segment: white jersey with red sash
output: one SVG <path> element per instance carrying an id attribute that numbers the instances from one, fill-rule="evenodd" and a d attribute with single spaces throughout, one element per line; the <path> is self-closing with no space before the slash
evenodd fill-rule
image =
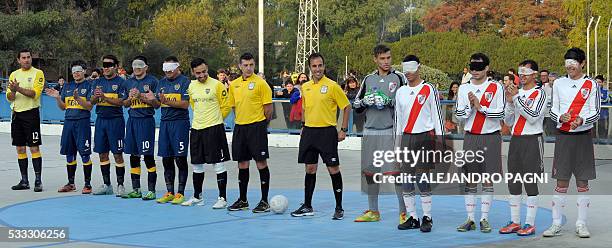
<path id="1" fill-rule="evenodd" d="M 400 87 L 395 96 L 395 122 L 396 134 L 400 135 L 404 133 L 413 134 L 422 133 L 435 130 L 435 135 L 442 135 L 442 120 L 438 93 L 433 85 L 423 82 L 414 87 L 407 85 Z"/>
<path id="2" fill-rule="evenodd" d="M 503 119 L 505 107 L 505 96 L 503 87 L 501 84 L 493 82 L 487 80 L 483 83 L 479 85 L 475 85 L 471 83 L 464 84 L 459 87 L 456 105 L 456 117 L 461 120 L 461 119 L 465 120 L 464 130 L 474 134 L 486 134 L 493 133 L 501 129 L 501 125 L 500 121 Z M 473 109 L 471 106 L 468 95 L 471 92 L 480 100 L 481 110 Z"/>
<path id="3" fill-rule="evenodd" d="M 506 104 L 504 121 L 507 123 L 512 123 L 512 135 L 516 136 L 525 135 L 534 135 L 543 133 L 543 122 L 545 114 L 547 99 L 546 92 L 541 88 L 535 87 L 528 90 L 519 89 L 518 94 L 514 96 L 512 104 Z"/>
<path id="4" fill-rule="evenodd" d="M 598 86 L 596 82 L 586 76 L 584 76 L 577 80 L 574 80 L 568 77 L 559 78 L 553 83 L 552 98 L 552 106 L 550 112 L 551 119 L 557 123 L 557 128 L 564 132 L 580 132 L 590 130 L 595 122 L 599 119 L 601 106 Z M 582 125 L 573 130 L 570 130 L 570 124 L 575 120 L 578 115 L 583 119 Z M 566 123 L 561 123 L 559 119 L 565 113 L 570 113 L 571 117 L 570 121 Z"/>

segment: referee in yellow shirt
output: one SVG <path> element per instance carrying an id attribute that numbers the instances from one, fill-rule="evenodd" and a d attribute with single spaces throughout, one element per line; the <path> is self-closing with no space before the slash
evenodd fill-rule
<path id="1" fill-rule="evenodd" d="M 336 203 L 335 212 L 332 219 L 337 220 L 343 219 L 344 213 L 342 206 L 342 194 L 343 186 L 338 155 L 338 142 L 343 141 L 348 130 L 348 121 L 351 109 L 349 101 L 341 87 L 335 82 L 324 75 L 325 71 L 324 57 L 318 53 L 314 53 L 309 56 L 309 65 L 312 75 L 312 80 L 302 85 L 303 116 L 305 121 L 301 136 L 299 147 L 298 163 L 305 163 L 305 201 L 298 209 L 290 214 L 295 217 L 313 216 L 314 212 L 311 203 L 316 181 L 318 159 L 319 155 L 326 165 L 331 177 Z M 336 128 L 338 108 L 343 109 L 343 117 L 342 128 L 338 132 Z"/>
<path id="2" fill-rule="evenodd" d="M 213 205 L 212 209 L 222 209 L 227 207 L 226 195 L 227 177 L 227 172 L 223 162 L 231 159 L 225 132 L 224 122 L 223 121 L 230 111 L 228 91 L 223 83 L 212 78 L 208 74 L 208 64 L 203 58 L 194 58 L 191 63 L 192 74 L 198 80 L 192 80 L 187 90 L 193 112 L 193 117 L 190 135 L 190 148 L 191 162 L 193 165 L 193 177 L 194 196 L 187 201 L 182 203 L 182 206 L 203 205 L 202 192 L 204 177 L 204 165 L 208 164 L 212 166 L 216 172 L 219 194 L 217 202 Z"/>
<path id="3" fill-rule="evenodd" d="M 259 203 L 253 210 L 254 213 L 258 213 L 269 212 L 268 198 L 270 174 L 267 163 L 269 156 L 268 148 L 267 127 L 268 122 L 271 118 L 273 109 L 272 104 L 272 92 L 266 81 L 254 74 L 255 62 L 253 55 L 249 53 L 245 53 L 240 57 L 239 64 L 242 75 L 230 83 L 230 106 L 234 107 L 235 113 L 235 127 L 233 131 L 232 144 L 232 154 L 233 160 L 239 162 L 239 175 L 238 173 L 240 198 L 227 209 L 231 211 L 247 210 L 249 206 L 247 199 L 247 191 L 249 179 L 249 161 L 252 159 L 256 161 L 256 165 L 260 175 L 261 199 Z"/>
<path id="4" fill-rule="evenodd" d="M 42 159 L 39 147 L 42 144 L 40 130 L 40 99 L 45 82 L 44 75 L 42 71 L 33 67 L 31 53 L 28 49 L 23 49 L 17 54 L 17 58 L 20 68 L 10 74 L 8 87 L 6 97 L 11 104 L 12 114 L 11 131 L 12 145 L 17 147 L 18 162 L 22 179 L 18 184 L 12 187 L 13 190 L 25 190 L 30 189 L 28 178 L 28 159 L 26 151 L 26 146 L 30 147 L 30 151 L 32 156 L 32 162 L 36 176 L 34 192 L 42 192 L 42 183 L 41 179 L 42 167 Z"/>

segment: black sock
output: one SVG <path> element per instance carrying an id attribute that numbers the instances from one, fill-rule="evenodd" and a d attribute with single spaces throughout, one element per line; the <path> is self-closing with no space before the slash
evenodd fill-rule
<path id="1" fill-rule="evenodd" d="M 178 169 L 178 182 L 179 180 L 178 187 L 178 193 L 184 195 L 187 179 L 188 181 L 188 166 L 187 157 L 185 156 L 179 156 L 181 157 L 176 157 L 176 162 Z"/>
<path id="2" fill-rule="evenodd" d="M 334 194 L 336 202 L 336 208 L 338 209 L 342 209 L 342 193 L 343 187 L 342 176 L 340 172 L 337 172 L 339 173 L 329 175 L 331 176 L 331 177 Z"/>
<path id="3" fill-rule="evenodd" d="M 32 158 L 33 167 L 35 172 L 36 180 L 35 182 L 39 182 L 41 181 L 42 169 L 42 158 L 40 157 L 36 157 L 38 158 Z M 27 164 L 27 159 L 26 161 L 26 166 Z"/>
<path id="4" fill-rule="evenodd" d="M 249 168 L 243 169 L 241 168 L 240 167 L 238 176 L 239 182 L 240 200 L 244 201 L 245 203 L 247 200 L 247 194 L 249 179 Z"/>
<path id="5" fill-rule="evenodd" d="M 175 168 L 174 161 L 175 161 L 174 157 L 164 157 L 162 158 L 162 162 L 164 169 L 164 176 L 166 187 L 168 192 L 170 192 L 174 195 L 174 186 L 175 172 Z"/>
<path id="6" fill-rule="evenodd" d="M 202 199 L 201 195 L 203 187 L 204 175 L 206 174 L 202 173 L 195 173 L 195 171 L 192 175 L 194 190 L 194 197 L 199 198 L 197 199 Z"/>
<path id="7" fill-rule="evenodd" d="M 22 179 L 23 182 L 27 184 L 29 180 L 28 179 L 28 161 L 27 157 L 23 159 L 18 159 L 18 163 Z"/>
<path id="8" fill-rule="evenodd" d="M 112 185 L 111 184 L 110 179 L 110 164 L 101 164 L 100 166 L 103 179 L 104 184 L 108 186 Z"/>
<path id="9" fill-rule="evenodd" d="M 148 173 L 147 177 L 148 185 L 148 190 L 154 192 L 155 192 L 157 178 L 156 167 L 155 161 L 153 156 L 151 155 L 145 155 L 144 157 L 144 161 L 147 168 Z"/>
<path id="10" fill-rule="evenodd" d="M 260 179 L 261 195 L 261 201 L 268 202 L 268 197 L 270 178 L 270 174 L 269 169 L 270 168 L 266 167 L 262 169 L 259 169 Z"/>
<path id="11" fill-rule="evenodd" d="M 73 164 L 67 164 L 68 184 L 75 184 L 75 177 L 77 166 L 76 164 L 72 165 Z"/>
<path id="12" fill-rule="evenodd" d="M 227 199 L 226 195 L 227 179 L 227 172 L 222 172 L 224 173 L 217 174 L 217 181 L 219 193 L 219 197 L 224 197 L 222 198 Z"/>
<path id="13" fill-rule="evenodd" d="M 118 185 L 123 185 L 124 183 L 125 171 L 125 167 L 123 166 L 117 166 L 115 167 L 116 171 L 117 181 Z"/>
<path id="14" fill-rule="evenodd" d="M 133 190 L 140 189 L 141 185 L 140 184 L 140 175 L 141 171 L 140 162 L 140 157 L 138 156 L 132 156 L 134 155 L 130 156 L 130 168 L 131 166 L 130 174 L 132 182 L 132 186 Z"/>
<path id="15" fill-rule="evenodd" d="M 90 161 L 89 164 L 84 164 L 83 168 L 84 170 L 84 174 L 85 186 L 91 186 L 91 181 L 92 169 L 92 165 Z"/>
<path id="16" fill-rule="evenodd" d="M 316 173 L 312 174 L 305 173 L 305 178 L 305 184 L 304 182 L 305 188 L 304 205 L 308 207 L 312 207 L 312 200 L 315 187 L 316 183 Z"/>

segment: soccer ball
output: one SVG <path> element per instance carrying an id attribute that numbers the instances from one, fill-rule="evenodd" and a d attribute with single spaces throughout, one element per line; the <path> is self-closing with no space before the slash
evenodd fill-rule
<path id="1" fill-rule="evenodd" d="M 271 211 L 277 214 L 282 214 L 287 210 L 288 206 L 288 198 L 282 195 L 276 195 L 272 197 L 270 201 L 270 207 Z"/>

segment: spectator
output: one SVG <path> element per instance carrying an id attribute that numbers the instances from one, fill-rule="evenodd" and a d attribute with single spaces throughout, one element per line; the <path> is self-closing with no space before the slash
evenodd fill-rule
<path id="1" fill-rule="evenodd" d="M 296 129 L 300 129 L 302 121 L 302 101 L 300 92 L 301 88 L 301 85 L 309 81 L 308 75 L 304 73 L 300 73 L 297 78 L 297 82 L 294 86 L 294 93 L 291 94 L 290 101 L 291 105 L 290 116 L 289 120 L 293 124 Z"/>
<path id="2" fill-rule="evenodd" d="M 512 74 L 506 74 L 505 76 L 504 74 L 503 81 L 503 85 L 505 86 L 509 85 L 509 84 L 514 82 L 515 76 Z"/>
<path id="3" fill-rule="evenodd" d="M 548 70 L 543 70 L 541 71 L 540 72 L 540 79 L 538 83 L 537 81 L 538 86 L 542 87 L 546 84 L 549 84 L 549 74 Z"/>
<path id="4" fill-rule="evenodd" d="M 228 71 L 225 69 L 222 68 L 217 70 L 217 79 L 224 84 L 226 88 L 229 88 L 230 82 L 228 79 L 228 75 L 229 75 Z"/>
<path id="5" fill-rule="evenodd" d="M 469 83 L 472 76 L 469 72 L 469 69 L 466 67 L 464 67 L 463 70 L 462 78 L 461 80 L 461 84 Z"/>
<path id="6" fill-rule="evenodd" d="M 600 117 L 598 121 L 597 130 L 598 138 L 603 139 L 607 139 L 608 135 L 609 116 L 609 112 L 608 108 L 602 107 L 600 111 Z M 609 93 L 607 85 L 605 85 L 605 79 L 602 75 L 598 75 L 594 78 L 600 90 L 600 95 L 601 99 L 600 100 L 601 104 L 605 104 L 609 102 Z"/>
<path id="7" fill-rule="evenodd" d="M 274 97 L 279 98 L 286 99 L 290 99 L 291 97 L 298 89 L 294 87 L 294 84 L 289 80 L 286 85 L 286 88 L 283 89 L 275 92 L 276 96 Z M 282 102 L 282 105 L 284 116 L 285 121 L 287 128 L 291 129 L 295 129 L 298 127 L 297 126 L 294 120 L 293 123 L 290 119 L 292 104 L 289 102 Z"/>
<path id="8" fill-rule="evenodd" d="M 549 82 L 551 85 L 551 89 L 552 87 L 552 83 L 558 78 L 558 74 L 555 72 L 551 72 L 553 73 L 549 73 Z"/>
<path id="9" fill-rule="evenodd" d="M 57 81 L 57 83 L 53 88 L 59 92 L 61 92 L 61 90 L 63 87 L 65 83 L 65 78 L 62 76 L 60 76 Z"/>
<path id="10" fill-rule="evenodd" d="M 555 135 L 556 125 L 556 124 L 550 117 L 550 109 L 552 106 L 552 89 L 554 81 L 557 77 L 556 73 L 549 73 L 548 76 L 548 83 L 543 84 L 542 87 L 547 97 L 546 110 L 545 108 L 544 115 L 544 121 L 543 125 L 544 129 L 544 134 L 547 136 L 551 136 Z"/>
<path id="11" fill-rule="evenodd" d="M 345 83 L 344 90 L 347 96 L 347 97 L 351 103 L 354 102 L 354 101 L 357 96 L 359 92 L 360 86 L 356 78 L 351 76 L 349 76 Z M 361 132 L 363 131 L 363 127 L 365 123 L 365 115 L 361 114 L 359 114 L 353 110 L 353 112 L 351 116 L 353 126 L 355 127 L 354 132 Z M 351 123 L 350 120 L 349 123 Z"/>
<path id="12" fill-rule="evenodd" d="M 90 78 L 88 79 L 93 80 L 95 80 L 99 78 L 99 77 L 102 73 L 102 72 L 99 68 L 95 68 L 92 72 Z"/>
<path id="13" fill-rule="evenodd" d="M 455 110 L 456 110 L 455 105 L 456 104 L 449 104 L 451 105 L 446 105 L 446 110 L 445 121 L 444 126 L 446 133 L 458 133 L 459 131 L 458 127 L 459 121 L 454 114 Z M 448 100 L 456 101 L 457 97 L 458 89 L 460 85 L 458 81 L 453 81 L 450 86 L 449 89 L 447 99 Z"/>

